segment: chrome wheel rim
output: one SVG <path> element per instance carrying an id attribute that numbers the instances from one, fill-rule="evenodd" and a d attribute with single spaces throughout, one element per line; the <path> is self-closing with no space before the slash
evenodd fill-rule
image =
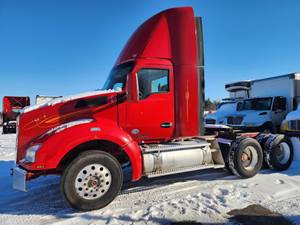
<path id="1" fill-rule="evenodd" d="M 109 189 L 111 185 L 111 182 L 112 178 L 111 173 L 108 169 L 108 168 L 100 164 L 91 164 L 85 167 L 77 174 L 75 182 L 75 188 L 78 195 L 84 199 L 91 200 L 93 200 L 102 197 Z"/>
<path id="2" fill-rule="evenodd" d="M 275 150 L 275 155 L 278 161 L 282 164 L 283 164 L 287 163 L 290 157 L 290 148 L 288 144 L 284 142 L 283 142 L 281 143 L 280 143 L 278 147 Z"/>
<path id="3" fill-rule="evenodd" d="M 242 153 L 241 158 L 242 165 L 246 170 L 250 171 L 254 169 L 258 162 L 258 156 L 257 152 L 255 148 L 251 146 L 247 146 Z"/>

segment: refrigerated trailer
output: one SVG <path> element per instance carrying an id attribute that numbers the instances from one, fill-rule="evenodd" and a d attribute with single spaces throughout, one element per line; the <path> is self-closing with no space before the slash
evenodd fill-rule
<path id="1" fill-rule="evenodd" d="M 25 191 L 27 181 L 42 175 L 53 174 L 61 174 L 61 191 L 65 199 L 72 207 L 83 210 L 99 209 L 112 202 L 121 189 L 123 182 L 122 165 L 131 165 L 131 181 L 138 181 L 142 176 L 150 178 L 185 172 L 211 168 L 227 168 L 231 173 L 244 178 L 252 177 L 260 170 L 265 154 L 267 160 L 273 168 L 282 170 L 288 168 L 292 159 L 292 147 L 288 148 L 290 153 L 287 161 L 279 163 L 282 167 L 278 167 L 278 161 L 274 156 L 277 145 L 284 142 L 289 146 L 288 140 L 278 137 L 276 144 L 273 139 L 268 139 L 268 145 L 263 145 L 254 138 L 235 134 L 227 133 L 210 136 L 203 136 L 204 82 L 203 43 L 201 17 L 195 17 L 191 6 L 166 10 L 150 18 L 137 29 L 124 47 L 104 85 L 103 90 L 55 99 L 45 103 L 27 108 L 20 115 L 18 125 L 16 166 L 13 170 L 13 187 Z"/>

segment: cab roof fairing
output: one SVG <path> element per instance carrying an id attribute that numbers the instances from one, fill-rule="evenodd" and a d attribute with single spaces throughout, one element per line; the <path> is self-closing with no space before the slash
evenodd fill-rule
<path id="1" fill-rule="evenodd" d="M 192 7 L 182 7 L 178 8 L 172 8 L 159 13 L 153 16 L 142 24 L 138 28 L 132 35 L 127 42 L 116 61 L 115 66 L 136 58 L 155 58 L 168 59 L 172 61 L 174 65 L 192 65 L 197 66 L 197 48 L 195 38 L 195 16 Z M 193 30 L 192 34 L 190 31 L 191 27 Z"/>

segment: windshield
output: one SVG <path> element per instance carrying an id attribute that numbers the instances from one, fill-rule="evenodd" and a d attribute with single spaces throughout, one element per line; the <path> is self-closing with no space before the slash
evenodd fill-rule
<path id="1" fill-rule="evenodd" d="M 221 103 L 218 108 L 217 110 L 220 111 L 235 111 L 237 106 L 237 104 L 235 101 L 234 103 L 230 102 L 231 103 Z"/>
<path id="2" fill-rule="evenodd" d="M 123 90 L 126 84 L 127 76 L 128 73 L 131 72 L 132 69 L 134 65 L 133 62 L 128 62 L 126 63 L 125 63 L 113 68 L 110 73 L 107 80 L 104 85 L 103 88 L 103 90 L 108 90 L 110 89 L 118 91 Z"/>
<path id="3" fill-rule="evenodd" d="M 272 98 L 255 98 L 253 99 L 248 99 L 243 101 L 240 105 L 239 109 L 240 111 L 245 110 L 270 110 L 271 108 L 272 102 Z"/>

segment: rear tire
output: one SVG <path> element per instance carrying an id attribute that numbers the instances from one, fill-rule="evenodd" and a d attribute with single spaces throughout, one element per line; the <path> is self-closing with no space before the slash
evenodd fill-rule
<path id="1" fill-rule="evenodd" d="M 261 168 L 262 167 L 263 159 L 263 153 L 260 145 L 255 139 L 246 137 L 240 137 L 233 142 L 229 153 L 229 166 L 231 171 L 236 175 L 242 178 L 249 178 L 255 176 Z"/>
<path id="2" fill-rule="evenodd" d="M 70 163 L 68 167 L 63 172 L 61 180 L 61 191 L 64 198 L 71 207 L 81 210 L 91 210 L 103 208 L 111 202 L 117 195 L 120 192 L 123 181 L 123 175 L 121 167 L 118 161 L 111 155 L 103 151 L 91 150 L 82 153 Z"/>
<path id="3" fill-rule="evenodd" d="M 287 170 L 290 166 L 293 160 L 294 152 L 293 145 L 290 139 L 286 137 L 283 135 L 271 135 L 266 142 L 264 150 L 265 150 L 265 160 L 269 167 L 274 170 L 281 171 Z"/>
<path id="4" fill-rule="evenodd" d="M 270 133 L 259 133 L 256 137 L 256 139 L 259 143 L 263 151 L 263 156 L 264 160 L 263 161 L 263 165 L 262 167 L 266 169 L 270 168 L 269 167 L 269 166 L 265 159 L 266 159 L 266 155 L 265 144 L 268 139 L 272 134 Z"/>

